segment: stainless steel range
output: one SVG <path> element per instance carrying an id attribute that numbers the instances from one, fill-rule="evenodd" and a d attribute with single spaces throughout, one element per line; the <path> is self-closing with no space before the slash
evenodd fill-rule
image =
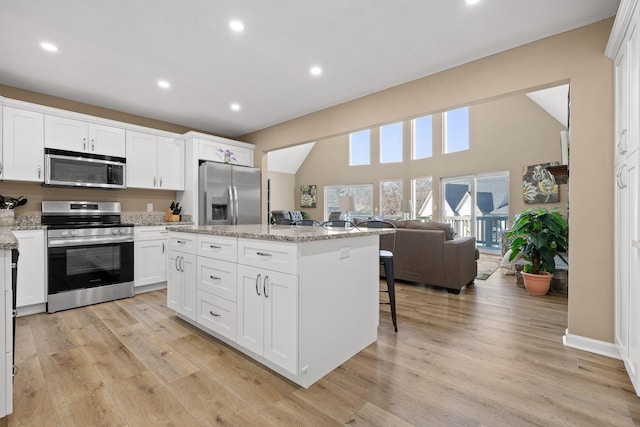
<path id="1" fill-rule="evenodd" d="M 133 225 L 120 223 L 121 211 L 120 202 L 56 201 L 42 201 L 42 224 L 47 226 L 48 296 L 47 309 L 49 313 L 67 309 L 133 296 L 134 264 L 134 244 Z"/>

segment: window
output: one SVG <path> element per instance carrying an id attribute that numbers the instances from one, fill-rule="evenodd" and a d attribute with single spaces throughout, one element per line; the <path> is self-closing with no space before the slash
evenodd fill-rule
<path id="1" fill-rule="evenodd" d="M 380 211 L 384 218 L 391 219 L 400 219 L 402 216 L 401 206 L 402 194 L 402 180 L 387 180 L 385 181 L 381 181 L 380 186 Z"/>
<path id="2" fill-rule="evenodd" d="M 350 158 L 349 163 L 351 166 L 360 165 L 370 165 L 370 131 L 369 129 L 357 132 L 350 133 Z"/>
<path id="3" fill-rule="evenodd" d="M 416 178 L 412 179 L 412 191 L 413 211 L 410 218 L 427 221 L 431 221 L 433 212 L 432 193 L 432 177 L 423 177 L 421 178 Z"/>
<path id="4" fill-rule="evenodd" d="M 355 207 L 355 211 L 351 213 L 351 218 L 366 218 L 372 216 L 373 206 L 373 184 L 362 184 L 360 185 L 347 185 L 325 186 L 325 220 L 327 220 L 331 212 L 339 211 L 339 199 L 340 195 L 349 195 L 354 196 Z"/>
<path id="5" fill-rule="evenodd" d="M 444 123 L 444 143 L 445 153 L 450 153 L 469 149 L 469 110 L 467 106 L 459 109 L 449 111 L 444 113 L 443 117 Z"/>
<path id="6" fill-rule="evenodd" d="M 403 158 L 402 150 L 403 146 L 402 142 L 403 138 L 403 126 L 402 122 L 398 122 L 380 127 L 380 163 L 387 163 L 402 162 Z"/>
<path id="7" fill-rule="evenodd" d="M 509 172 L 496 172 L 486 174 L 442 179 L 443 187 L 442 216 L 446 222 L 450 223 L 458 237 L 475 236 L 478 248 L 498 251 L 500 248 L 501 231 L 506 229 L 509 218 Z"/>
<path id="8" fill-rule="evenodd" d="M 432 115 L 423 117 L 412 120 L 412 158 L 415 159 L 427 158 L 432 156 Z"/>

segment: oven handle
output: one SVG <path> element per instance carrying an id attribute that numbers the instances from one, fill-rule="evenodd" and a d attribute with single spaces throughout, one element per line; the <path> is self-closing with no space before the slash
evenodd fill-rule
<path id="1" fill-rule="evenodd" d="M 83 245 L 96 245 L 100 244 L 123 243 L 133 243 L 134 239 L 130 236 L 107 236 L 98 238 L 94 237 L 82 238 L 60 239 L 52 239 L 48 241 L 48 247 L 67 247 Z"/>

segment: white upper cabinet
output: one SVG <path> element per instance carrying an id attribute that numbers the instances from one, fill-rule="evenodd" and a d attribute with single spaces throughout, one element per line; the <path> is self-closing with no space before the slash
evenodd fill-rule
<path id="1" fill-rule="evenodd" d="M 158 137 L 157 154 L 158 188 L 170 190 L 184 190 L 185 172 L 184 174 L 185 151 L 185 142 L 181 140 L 164 137 Z"/>
<path id="2" fill-rule="evenodd" d="M 184 141 L 133 131 L 126 131 L 127 145 L 126 153 L 127 161 L 127 186 L 131 187 L 153 189 L 184 190 Z"/>
<path id="3" fill-rule="evenodd" d="M 82 152 L 119 157 L 125 157 L 126 153 L 125 144 L 125 133 L 124 129 L 72 119 L 49 115 L 45 115 L 45 147 L 77 152 Z"/>
<path id="4" fill-rule="evenodd" d="M 2 140 L 3 138 L 0 175 L 1 179 L 25 181 L 43 182 L 44 176 L 44 115 L 41 113 L 18 109 L 11 107 L 3 107 L 3 113 Z"/>

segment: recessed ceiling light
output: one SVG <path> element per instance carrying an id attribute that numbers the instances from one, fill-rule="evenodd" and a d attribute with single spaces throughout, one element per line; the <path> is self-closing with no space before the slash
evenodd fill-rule
<path id="1" fill-rule="evenodd" d="M 322 70 L 321 67 L 317 66 L 312 66 L 310 69 L 310 71 L 311 75 L 316 76 L 318 76 L 322 74 Z"/>
<path id="2" fill-rule="evenodd" d="M 240 21 L 236 20 L 232 20 L 231 22 L 230 20 L 229 26 L 232 30 L 238 32 L 242 32 L 244 29 L 244 24 Z"/>
<path id="3" fill-rule="evenodd" d="M 170 83 L 168 81 L 164 80 L 159 80 L 157 83 L 160 88 L 166 89 L 170 88 Z"/>
<path id="4" fill-rule="evenodd" d="M 238 111 L 242 108 L 241 107 L 239 103 L 231 103 L 230 105 L 230 109 L 234 111 Z"/>
<path id="5" fill-rule="evenodd" d="M 480 0 L 466 0 L 466 4 L 468 5 L 472 5 L 476 4 L 480 2 Z"/>
<path id="6" fill-rule="evenodd" d="M 52 52 L 56 52 L 58 51 L 58 47 L 55 45 L 51 43 L 47 42 L 43 42 L 39 44 L 43 49 Z"/>

